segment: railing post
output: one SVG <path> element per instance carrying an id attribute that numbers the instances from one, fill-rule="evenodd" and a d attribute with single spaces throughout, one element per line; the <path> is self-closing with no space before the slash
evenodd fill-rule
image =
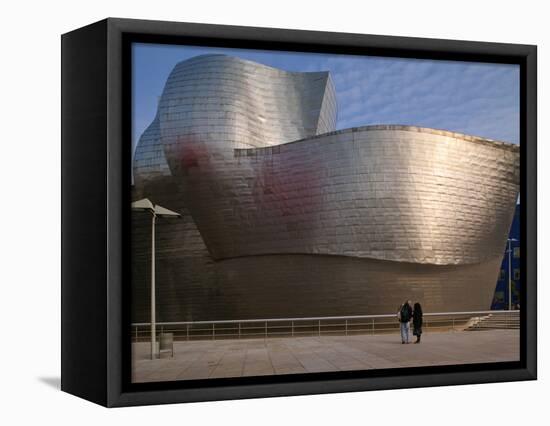
<path id="1" fill-rule="evenodd" d="M 345 323 L 345 334 L 347 337 L 348 333 L 348 321 L 346 318 Z"/>
<path id="2" fill-rule="evenodd" d="M 371 334 L 374 335 L 374 318 L 372 318 L 372 323 Z"/>
<path id="3" fill-rule="evenodd" d="M 291 334 L 293 338 L 294 336 L 294 321 L 291 321 Z"/>
<path id="4" fill-rule="evenodd" d="M 189 324 L 187 324 L 186 327 L 186 340 L 189 341 Z"/>
<path id="5" fill-rule="evenodd" d="M 212 323 L 212 340 L 215 340 L 215 323 Z"/>
<path id="6" fill-rule="evenodd" d="M 267 338 L 267 321 L 265 321 L 264 328 L 264 338 Z"/>
<path id="7" fill-rule="evenodd" d="M 454 333 L 455 329 L 455 319 L 453 315 L 452 320 L 452 330 Z"/>
<path id="8" fill-rule="evenodd" d="M 241 324 L 239 321 L 238 326 L 238 337 L 240 340 L 241 336 Z"/>
<path id="9" fill-rule="evenodd" d="M 135 337 L 137 343 L 138 341 L 138 326 L 136 326 L 135 329 Z"/>
<path id="10" fill-rule="evenodd" d="M 321 320 L 318 320 L 318 335 L 320 338 L 321 334 Z"/>

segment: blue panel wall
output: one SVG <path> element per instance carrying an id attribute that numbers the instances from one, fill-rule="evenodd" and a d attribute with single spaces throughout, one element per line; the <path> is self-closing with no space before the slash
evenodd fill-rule
<path id="1" fill-rule="evenodd" d="M 517 204 L 514 217 L 508 237 L 512 240 L 510 244 L 511 248 L 511 283 L 512 307 L 519 307 L 520 303 L 521 274 L 520 269 L 520 260 L 521 256 L 520 247 L 520 204 Z M 496 286 L 495 293 L 492 305 L 492 309 L 507 309 L 509 297 L 509 282 L 508 245 L 504 254 L 500 272 Z"/>

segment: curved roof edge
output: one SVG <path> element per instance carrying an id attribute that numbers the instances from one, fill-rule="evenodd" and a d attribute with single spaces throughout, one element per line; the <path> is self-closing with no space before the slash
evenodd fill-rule
<path id="1" fill-rule="evenodd" d="M 334 135 L 367 131 L 390 130 L 408 131 L 413 132 L 431 134 L 451 137 L 470 142 L 491 145 L 495 147 L 515 152 L 519 152 L 519 144 L 495 140 L 478 136 L 469 135 L 461 133 L 446 130 L 409 125 L 389 124 L 382 124 L 378 125 L 369 125 L 344 129 L 334 131 L 321 134 L 298 140 L 282 143 L 275 146 L 282 146 L 316 139 Z M 260 151 L 271 147 L 263 147 L 261 148 L 239 148 L 234 151 L 246 151 L 249 149 Z"/>
<path id="2" fill-rule="evenodd" d="M 276 72 L 284 74 L 297 75 L 314 75 L 316 74 L 321 75 L 330 74 L 330 70 L 312 71 L 292 71 L 284 69 L 271 66 L 261 62 L 257 62 L 252 60 L 239 57 L 222 53 L 208 53 L 206 54 L 196 55 L 178 62 L 174 66 L 172 70 L 181 65 L 190 62 L 217 57 L 235 61 L 252 65 L 259 68 L 264 68 Z"/>

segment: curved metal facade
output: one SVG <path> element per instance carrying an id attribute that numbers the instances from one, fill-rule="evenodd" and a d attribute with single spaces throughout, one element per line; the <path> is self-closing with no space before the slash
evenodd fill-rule
<path id="1" fill-rule="evenodd" d="M 331 133 L 266 149 L 238 150 L 230 157 L 206 157 L 184 174 L 175 176 L 181 180 L 184 197 L 214 258 L 219 259 L 264 254 L 324 254 L 441 265 L 477 263 L 502 254 L 517 197 L 519 176 L 517 150 L 511 146 L 428 129 L 399 126 L 373 126 Z"/>
<path id="2" fill-rule="evenodd" d="M 134 163 L 135 177 L 139 180 L 153 180 L 165 176 L 171 176 L 171 174 L 160 139 L 159 119 L 158 114 L 153 121 L 144 132 L 140 138 L 136 148 Z M 137 184 L 143 184 L 141 181 Z"/>
<path id="3" fill-rule="evenodd" d="M 157 125 L 152 124 L 142 137 L 148 140 L 153 133 L 161 139 L 150 145 L 160 151 L 160 144 L 173 173 L 183 172 L 192 167 L 204 156 L 227 153 L 232 156 L 232 149 L 272 146 L 334 130 L 337 117 L 336 97 L 333 84 L 328 72 L 297 73 L 280 70 L 252 62 L 224 55 L 201 55 L 177 64 L 168 78 L 158 106 Z M 160 154 L 154 157 L 156 161 L 146 161 L 154 158 L 139 149 L 140 142 L 136 151 L 134 167 L 135 176 L 142 179 L 155 178 L 149 172 L 151 166 L 162 167 L 165 161 Z"/>
<path id="4" fill-rule="evenodd" d="M 158 236 L 159 263 L 157 281 L 165 320 L 238 318 L 275 316 L 332 315 L 393 312 L 401 300 L 410 297 L 424 302 L 426 311 L 488 309 L 519 190 L 519 151 L 518 146 L 450 132 L 409 126 L 370 126 L 334 132 L 337 113 L 335 91 L 328 73 L 290 73 L 224 55 L 206 55 L 177 64 L 167 81 L 155 119 L 140 140 L 134 160 L 135 198 L 143 196 L 183 213 L 184 220 Z M 133 263 L 136 298 L 135 319 L 142 317 L 140 303 L 146 306 L 146 270 L 147 224 L 135 218 Z"/>

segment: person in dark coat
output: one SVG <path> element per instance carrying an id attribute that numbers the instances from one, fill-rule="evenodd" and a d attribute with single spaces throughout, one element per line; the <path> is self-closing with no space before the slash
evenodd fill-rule
<path id="1" fill-rule="evenodd" d="M 422 331 L 423 319 L 423 314 L 421 305 L 418 302 L 414 304 L 413 315 L 413 335 L 417 336 L 417 340 L 413 343 L 420 343 Z"/>
<path id="2" fill-rule="evenodd" d="M 412 319 L 413 312 L 410 303 L 410 301 L 406 301 L 403 305 L 400 306 L 398 313 L 398 317 L 400 324 L 400 329 L 402 344 L 409 344 L 409 331 L 410 323 Z"/>

